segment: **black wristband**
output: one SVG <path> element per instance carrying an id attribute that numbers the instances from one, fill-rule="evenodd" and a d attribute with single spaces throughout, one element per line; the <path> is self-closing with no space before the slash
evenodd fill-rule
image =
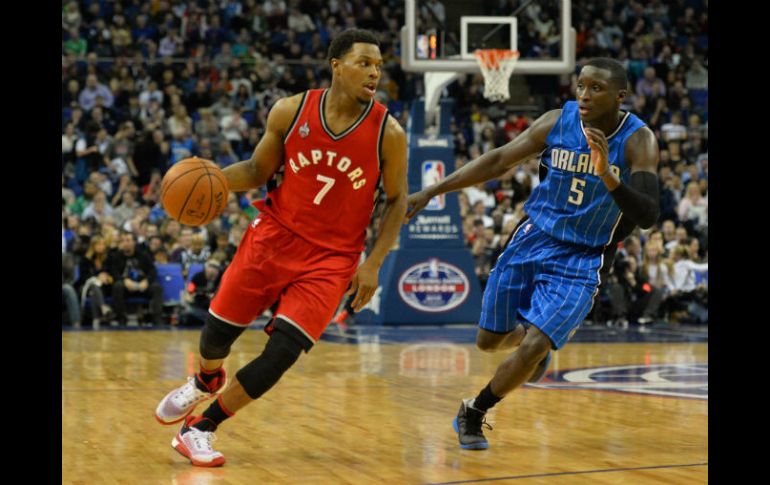
<path id="1" fill-rule="evenodd" d="M 613 199 L 627 218 L 644 229 L 651 227 L 657 220 L 659 215 L 659 193 L 658 176 L 652 173 L 639 171 L 632 173 L 630 179 L 630 186 L 621 182 L 617 188 L 610 193 Z"/>

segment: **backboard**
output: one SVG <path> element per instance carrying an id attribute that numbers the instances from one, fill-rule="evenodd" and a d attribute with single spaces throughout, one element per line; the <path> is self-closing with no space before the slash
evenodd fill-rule
<path id="1" fill-rule="evenodd" d="M 508 1 L 501 7 L 498 2 L 458 0 L 406 0 L 406 19 L 401 34 L 401 58 L 403 70 L 413 72 L 479 72 L 479 68 L 473 56 L 473 51 L 480 48 L 497 48 L 519 50 L 521 55 L 514 74 L 560 74 L 572 72 L 575 66 L 575 31 L 571 25 L 571 0 Z"/>

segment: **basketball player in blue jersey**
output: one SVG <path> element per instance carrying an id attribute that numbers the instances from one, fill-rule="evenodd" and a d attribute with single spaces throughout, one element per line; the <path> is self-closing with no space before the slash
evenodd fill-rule
<path id="1" fill-rule="evenodd" d="M 489 447 L 482 428 L 486 411 L 523 383 L 537 381 L 545 374 L 552 351 L 563 347 L 590 311 L 599 287 L 609 271 L 617 244 L 637 226 L 648 228 L 658 219 L 659 201 L 657 172 L 658 146 L 653 132 L 635 115 L 619 110 L 628 85 L 625 69 L 616 60 L 601 58 L 589 61 L 580 72 L 577 83 L 577 101 L 567 102 L 563 108 L 545 113 L 520 135 L 504 146 L 494 149 L 462 167 L 441 182 L 409 196 L 408 221 L 435 196 L 499 177 L 515 166 L 537 154 L 541 156 L 541 182 L 533 191 L 525 206 L 526 215 L 514 231 L 491 273 L 484 293 L 476 344 L 482 350 L 491 352 L 519 347 L 501 363 L 491 381 L 475 398 L 463 400 L 453 424 L 462 448 L 477 450 Z"/>

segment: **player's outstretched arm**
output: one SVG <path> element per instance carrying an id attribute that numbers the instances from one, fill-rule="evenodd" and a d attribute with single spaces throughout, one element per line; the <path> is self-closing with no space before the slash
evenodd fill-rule
<path id="1" fill-rule="evenodd" d="M 599 130 L 592 128 L 586 128 L 586 136 L 592 151 L 591 158 L 596 168 L 596 172 L 600 177 L 610 192 L 615 202 L 623 213 L 627 217 L 634 223 L 644 229 L 651 227 L 657 220 L 659 216 L 659 183 L 657 175 L 659 156 L 657 141 L 653 132 L 646 126 L 636 131 L 626 142 L 625 157 L 629 164 L 631 172 L 629 185 L 624 184 L 610 169 L 607 161 L 608 147 L 605 135 Z"/>
<path id="2" fill-rule="evenodd" d="M 359 311 L 371 298 L 378 287 L 378 272 L 387 254 L 393 246 L 399 233 L 400 227 L 406 212 L 408 191 L 406 177 L 407 161 L 407 146 L 405 133 L 402 128 L 394 118 L 389 116 L 383 137 L 382 148 L 382 181 L 386 197 L 386 201 L 376 241 L 370 253 L 365 261 L 359 268 L 352 281 L 348 294 L 357 293 L 351 305 L 355 311 Z"/>
<path id="3" fill-rule="evenodd" d="M 302 99 L 302 94 L 280 99 L 272 108 L 268 116 L 265 132 L 255 149 L 250 159 L 236 163 L 227 167 L 223 171 L 227 179 L 229 190 L 235 192 L 240 192 L 259 187 L 267 182 L 283 161 L 283 138 L 296 114 Z"/>
<path id="4" fill-rule="evenodd" d="M 455 171 L 445 179 L 437 184 L 409 196 L 408 203 L 407 221 L 423 208 L 435 196 L 477 184 L 500 176 L 516 165 L 543 151 L 546 147 L 546 138 L 561 114 L 561 109 L 549 111 L 534 121 L 532 125 L 512 141 L 501 147 L 492 150 L 486 153 Z"/>

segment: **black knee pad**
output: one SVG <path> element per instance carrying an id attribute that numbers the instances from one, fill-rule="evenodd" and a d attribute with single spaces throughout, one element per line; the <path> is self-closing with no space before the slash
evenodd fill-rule
<path id="1" fill-rule="evenodd" d="M 200 353 L 202 357 L 209 360 L 222 359 L 229 355 L 231 346 L 236 339 L 245 331 L 246 327 L 238 327 L 219 320 L 209 313 L 206 318 L 203 330 L 201 334 L 199 346 Z"/>
<path id="2" fill-rule="evenodd" d="M 299 340 L 279 327 L 273 331 L 261 355 L 239 370 L 236 374 L 236 378 L 250 397 L 256 399 L 269 390 L 296 361 L 301 353 L 305 348 Z"/>

